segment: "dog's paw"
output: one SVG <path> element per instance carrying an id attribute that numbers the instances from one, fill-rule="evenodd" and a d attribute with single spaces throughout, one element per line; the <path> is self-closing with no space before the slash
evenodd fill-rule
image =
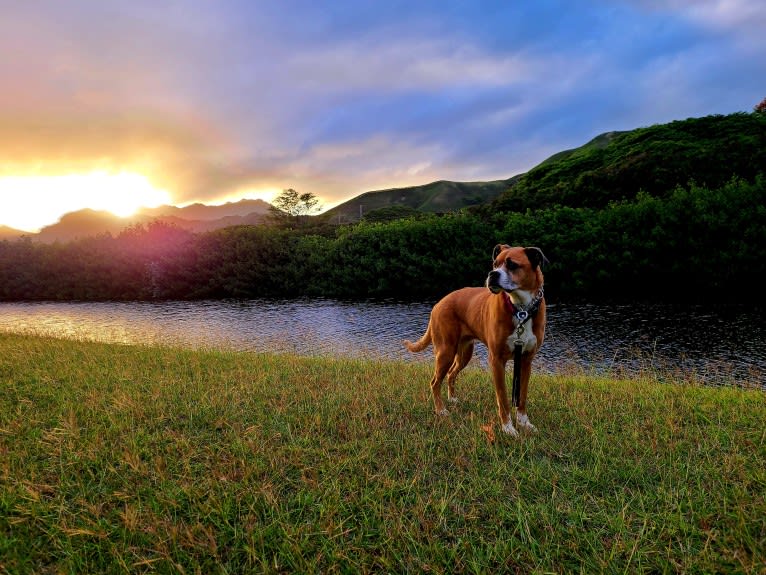
<path id="1" fill-rule="evenodd" d="M 459 399 L 458 398 L 454 396 L 451 396 L 446 400 L 450 403 L 455 404 L 459 403 Z"/>
<path id="2" fill-rule="evenodd" d="M 531 423 L 526 413 L 517 413 L 516 417 L 516 421 L 519 428 L 527 432 L 536 432 L 537 428 Z"/>
<path id="3" fill-rule="evenodd" d="M 513 425 L 512 422 L 508 421 L 508 423 L 502 425 L 501 428 L 503 432 L 513 437 L 517 437 L 519 436 L 518 432 Z"/>
<path id="4" fill-rule="evenodd" d="M 449 415 L 449 411 L 445 408 L 435 412 L 439 416 L 445 417 Z"/>

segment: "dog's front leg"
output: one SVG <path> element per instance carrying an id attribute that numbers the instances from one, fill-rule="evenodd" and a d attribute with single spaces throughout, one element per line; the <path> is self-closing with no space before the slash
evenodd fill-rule
<path id="1" fill-rule="evenodd" d="M 533 354 L 526 354 L 522 356 L 521 365 L 521 374 L 519 396 L 519 404 L 516 410 L 516 421 L 518 426 L 522 429 L 531 432 L 536 431 L 536 427 L 531 423 L 526 412 L 526 406 L 528 387 L 531 375 Z"/>
<path id="2" fill-rule="evenodd" d="M 491 353 L 489 357 L 493 382 L 495 389 L 498 412 L 503 432 L 513 436 L 518 436 L 518 433 L 514 427 L 511 418 L 510 403 L 508 397 L 505 379 L 505 365 L 508 359 Z"/>

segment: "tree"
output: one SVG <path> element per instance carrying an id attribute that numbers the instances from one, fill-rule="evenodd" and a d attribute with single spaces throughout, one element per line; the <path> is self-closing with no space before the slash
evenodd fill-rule
<path id="1" fill-rule="evenodd" d="M 310 216 L 318 212 L 321 208 L 318 198 L 309 192 L 302 194 L 293 189 L 286 189 L 276 197 L 270 206 L 270 218 L 275 224 L 290 228 L 291 224 L 303 225 L 307 223 Z"/>
<path id="2" fill-rule="evenodd" d="M 761 102 L 754 107 L 754 112 L 764 114 L 766 114 L 766 98 L 764 98 Z"/>

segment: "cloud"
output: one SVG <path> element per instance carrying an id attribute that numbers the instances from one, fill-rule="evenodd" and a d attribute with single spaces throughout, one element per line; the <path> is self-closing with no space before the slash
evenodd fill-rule
<path id="1" fill-rule="evenodd" d="M 745 39 L 749 44 L 753 40 L 758 40 L 756 45 L 762 49 L 763 32 L 766 28 L 766 5 L 760 0 L 637 0 L 633 2 L 640 7 L 669 14 L 677 18 L 684 19 L 708 29 L 728 34 L 736 41 Z"/>
<path id="2" fill-rule="evenodd" d="M 210 132 L 202 133 L 189 125 L 141 115 L 116 117 L 108 114 L 102 115 L 68 113 L 64 115 L 41 115 L 21 117 L 0 117 L 0 175 L 57 175 L 97 170 L 116 171 L 126 170 L 141 172 L 162 186 L 172 184 L 174 188 L 191 189 L 198 185 L 199 178 L 224 180 L 229 176 L 212 160 L 216 153 L 216 139 Z"/>
<path id="3" fill-rule="evenodd" d="M 368 190 L 444 179 L 471 180 L 508 178 L 562 149 L 577 146 L 600 133 L 692 116 L 751 109 L 763 97 L 765 4 L 754 0 L 631 0 L 577 4 L 492 2 L 387 3 L 286 1 L 275 3 L 194 0 L 159 4 L 145 0 L 100 2 L 83 6 L 43 0 L 16 4 L 0 21 L 0 48 L 8 57 L 0 59 L 0 76 L 7 79 L 0 94 L 0 173 L 57 172 L 103 169 L 139 171 L 174 194 L 176 202 L 209 201 L 260 188 L 293 188 L 318 194 L 326 205 Z"/>
<path id="4" fill-rule="evenodd" d="M 287 176 L 291 187 L 308 191 L 321 190 L 323 202 L 329 207 L 349 197 L 369 190 L 412 185 L 423 182 L 423 178 L 438 179 L 438 172 L 431 166 L 443 153 L 436 144 L 422 145 L 399 138 L 393 139 L 377 135 L 363 140 L 356 139 L 343 142 L 321 143 L 284 162 L 279 169 Z"/>
<path id="5" fill-rule="evenodd" d="M 477 89 L 488 86 L 508 85 L 524 80 L 535 64 L 518 54 L 489 54 L 470 44 L 455 45 L 448 41 L 431 39 L 409 39 L 403 42 L 375 45 L 378 40 L 359 43 L 343 43 L 315 51 L 298 52 L 288 58 L 287 68 L 301 87 L 317 92 L 341 92 L 346 96 L 361 91 L 381 90 L 385 92 L 410 92 L 431 91 L 460 87 L 471 87 Z"/>
<path id="6" fill-rule="evenodd" d="M 380 43 L 380 33 L 372 29 L 352 39 L 306 45 L 256 27 L 247 33 L 235 26 L 229 32 L 214 18 L 210 29 L 195 23 L 199 5 L 194 4 L 186 27 L 140 8 L 100 8 L 84 19 L 54 9 L 53 19 L 28 8 L 21 14 L 29 26 L 42 26 L 46 40 L 39 46 L 24 44 L 22 31 L 7 42 L 24 50 L 29 72 L 15 84 L 16 93 L 4 95 L 9 115 L 2 122 L 0 172 L 39 171 L 57 173 L 96 169 L 140 171 L 160 186 L 173 190 L 176 201 L 207 200 L 250 188 L 303 186 L 332 200 L 369 187 L 421 183 L 423 178 L 460 177 L 456 138 L 448 136 L 442 143 L 438 132 L 450 133 L 457 125 L 471 123 L 463 115 L 480 116 L 489 113 L 475 105 L 475 94 L 525 81 L 541 63 L 519 53 L 491 53 L 470 42 L 458 43 L 419 35 L 417 29 L 395 42 Z M 200 28 L 210 35 L 205 45 L 200 44 Z M 479 176 L 476 166 L 469 176 Z"/>

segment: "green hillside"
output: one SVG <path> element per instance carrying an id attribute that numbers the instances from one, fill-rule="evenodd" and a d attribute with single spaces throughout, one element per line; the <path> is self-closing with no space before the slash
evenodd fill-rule
<path id="1" fill-rule="evenodd" d="M 503 193 L 519 176 L 510 179 L 484 182 L 457 182 L 441 180 L 424 185 L 368 192 L 355 197 L 327 211 L 323 216 L 334 223 L 347 223 L 359 221 L 360 217 L 376 210 L 397 206 L 429 213 L 437 213 L 454 212 L 466 207 L 487 203 Z"/>
<path id="2" fill-rule="evenodd" d="M 712 189 L 722 186 L 734 176 L 750 181 L 766 167 L 766 114 L 736 114 L 694 118 L 622 132 L 611 132 L 601 135 L 579 148 L 558 153 L 518 178 L 516 183 L 490 203 L 493 211 L 520 211 L 558 206 L 603 208 L 611 202 L 635 198 L 640 190 L 656 197 L 666 197 L 679 185 L 685 186 L 691 181 Z"/>
<path id="3" fill-rule="evenodd" d="M 405 215 L 409 209 L 429 213 L 453 212 L 468 207 L 489 211 L 519 212 L 558 205 L 601 208 L 612 202 L 635 198 L 640 190 L 656 197 L 667 197 L 677 185 L 687 186 L 691 181 L 712 188 L 720 187 L 734 176 L 750 181 L 766 167 L 766 114 L 735 113 L 730 115 L 715 115 L 678 121 L 626 131 L 612 131 L 599 135 L 580 147 L 556 153 L 526 173 L 504 180 L 481 182 L 455 182 L 442 180 L 419 186 L 366 192 L 328 211 L 322 216 L 332 223 L 352 223 L 376 210 L 400 207 Z"/>
<path id="4" fill-rule="evenodd" d="M 546 165 L 554 164 L 590 150 L 598 150 L 607 147 L 617 136 L 627 133 L 625 132 L 613 131 L 601 134 L 582 146 L 572 149 L 559 152 L 548 158 L 536 167 L 539 168 Z"/>

